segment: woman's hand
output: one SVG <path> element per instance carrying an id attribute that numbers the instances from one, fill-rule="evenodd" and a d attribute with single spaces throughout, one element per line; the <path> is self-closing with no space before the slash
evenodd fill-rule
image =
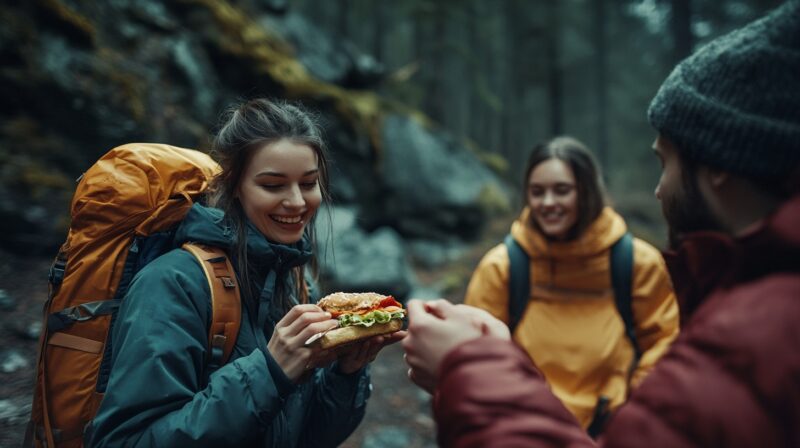
<path id="1" fill-rule="evenodd" d="M 337 321 L 331 318 L 331 314 L 312 304 L 301 304 L 293 307 L 276 325 L 267 347 L 270 353 L 286 375 L 292 382 L 297 383 L 303 380 L 308 372 L 325 363 L 331 362 L 332 358 L 330 352 L 316 348 L 311 348 L 304 345 L 305 341 L 315 334 L 336 327 Z"/>
<path id="2" fill-rule="evenodd" d="M 375 336 L 360 342 L 344 347 L 339 354 L 338 363 L 338 368 L 341 373 L 346 374 L 354 373 L 376 359 L 379 352 L 385 347 L 401 340 L 406 336 L 407 332 L 403 330 L 391 334 Z"/>
<path id="3" fill-rule="evenodd" d="M 417 300 L 412 300 L 408 302 L 409 323 L 408 336 L 403 342 L 406 362 L 409 366 L 408 376 L 417 385 L 430 393 L 434 391 L 438 382 L 439 369 L 443 360 L 448 353 L 459 345 L 469 340 L 484 336 L 488 336 L 509 339 L 510 333 L 506 325 L 483 310 L 464 305 L 455 305 L 443 299 L 428 303 Z"/>

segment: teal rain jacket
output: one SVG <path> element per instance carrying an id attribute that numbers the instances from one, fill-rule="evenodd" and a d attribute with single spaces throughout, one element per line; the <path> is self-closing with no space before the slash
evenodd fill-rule
<path id="1" fill-rule="evenodd" d="M 253 446 L 278 447 L 337 446 L 353 431 L 363 418 L 370 387 L 367 369 L 348 375 L 339 374 L 335 366 L 317 370 L 310 380 L 296 386 L 289 380 L 267 350 L 266 344 L 281 313 L 278 306 L 270 306 L 276 281 L 284 281 L 290 268 L 307 262 L 311 255 L 306 241 L 290 246 L 270 243 L 250 224 L 248 230 L 248 259 L 258 263 L 251 275 L 258 283 L 261 293 L 258 313 L 249 312 L 243 305 L 240 331 L 229 363 L 210 373 L 206 360 L 211 312 L 210 291 L 202 268 L 192 255 L 181 249 L 173 250 L 151 262 L 136 275 L 124 300 L 111 333 L 113 350 L 110 375 L 105 395 L 98 412 L 85 434 L 86 446 L 189 447 Z M 232 244 L 233 234 L 221 224 L 221 210 L 195 205 L 177 230 L 175 244 L 191 241 L 227 248 Z"/>

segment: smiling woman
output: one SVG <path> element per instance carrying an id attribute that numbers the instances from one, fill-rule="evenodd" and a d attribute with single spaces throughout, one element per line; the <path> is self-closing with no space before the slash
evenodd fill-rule
<path id="1" fill-rule="evenodd" d="M 309 114 L 292 104 L 256 99 L 230 109 L 214 143 L 213 151 L 223 170 L 211 181 L 208 205 L 194 204 L 174 234 L 177 248 L 155 259 L 135 274 L 111 329 L 112 359 L 107 389 L 95 418 L 86 429 L 87 446 L 337 446 L 350 435 L 364 416 L 371 381 L 366 366 L 392 337 L 377 336 L 334 352 L 303 344 L 313 335 L 337 325 L 331 314 L 317 306 L 306 283 L 305 266 L 313 259 L 314 235 L 313 221 L 320 204 L 328 198 L 327 156 L 318 126 Z M 237 309 L 240 325 L 228 363 L 221 366 L 210 364 L 208 329 L 212 298 L 208 279 L 194 256 L 180 248 L 185 241 L 224 250 L 232 261 L 237 281 L 225 287 L 240 285 L 241 308 Z"/>
<path id="2" fill-rule="evenodd" d="M 319 207 L 322 200 L 322 194 L 319 183 L 318 158 L 315 151 L 308 145 L 283 139 L 278 141 L 266 144 L 255 151 L 242 179 L 239 189 L 239 198 L 247 218 L 271 241 L 286 244 L 290 244 L 300 240 L 305 228 Z"/>
<path id="3" fill-rule="evenodd" d="M 477 267 L 468 287 L 464 303 L 485 309 L 506 323 L 519 322 L 512 330 L 514 339 L 522 346 L 544 374 L 554 393 L 593 436 L 601 432 L 606 416 L 619 406 L 664 352 L 678 332 L 677 307 L 663 260 L 657 250 L 642 240 L 633 238 L 630 302 L 626 308 L 632 310 L 633 322 L 625 321 L 618 301 L 628 302 L 612 286 L 610 253 L 627 234 L 626 222 L 605 203 L 605 192 L 598 167 L 590 151 L 573 137 L 559 137 L 535 147 L 530 154 L 523 179 L 524 205 L 520 216 L 512 225 L 511 236 L 531 261 L 526 270 L 530 287 L 520 299 L 525 306 L 521 314 L 513 316 L 509 305 L 511 261 L 508 248 L 503 243 L 489 251 Z"/>
<path id="4" fill-rule="evenodd" d="M 573 229 L 577 221 L 578 212 L 577 207 L 577 190 L 574 172 L 563 160 L 552 158 L 543 162 L 530 171 L 528 182 L 528 204 L 532 212 L 532 224 L 536 225 L 543 233 L 554 239 L 565 240 Z"/>

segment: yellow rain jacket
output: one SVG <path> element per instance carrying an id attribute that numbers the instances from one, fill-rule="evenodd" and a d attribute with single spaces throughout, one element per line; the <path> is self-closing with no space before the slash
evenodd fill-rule
<path id="1" fill-rule="evenodd" d="M 624 324 L 616 308 L 610 275 L 610 248 L 627 230 L 624 219 L 607 206 L 601 214 L 577 240 L 566 242 L 550 242 L 529 225 L 531 212 L 527 207 L 512 225 L 511 233 L 530 257 L 531 299 L 513 335 L 514 340 L 525 349 L 545 376 L 554 393 L 577 418 L 584 428 L 588 427 L 600 396 L 608 397 L 612 411 L 624 402 L 631 387 L 637 385 L 667 349 L 679 330 L 678 308 L 664 261 L 659 251 L 642 240 L 633 239 L 634 269 L 632 279 L 632 307 L 638 343 L 642 351 L 642 357 L 628 385 L 628 372 L 634 353 L 630 341 L 624 334 Z M 505 244 L 500 244 L 489 251 L 480 262 L 468 286 L 465 303 L 484 309 L 503 321 L 508 322 L 509 268 L 510 263 Z"/>

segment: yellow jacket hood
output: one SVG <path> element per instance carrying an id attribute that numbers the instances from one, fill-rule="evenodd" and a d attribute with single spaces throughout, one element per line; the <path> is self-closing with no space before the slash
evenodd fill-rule
<path id="1" fill-rule="evenodd" d="M 511 233 L 530 257 L 535 258 L 539 257 L 570 258 L 592 256 L 606 251 L 627 232 L 627 227 L 622 217 L 610 207 L 605 207 L 601 213 L 577 239 L 570 241 L 563 242 L 547 240 L 540 232 L 530 226 L 532 212 L 529 207 L 525 207 L 518 218 L 512 224 Z"/>

